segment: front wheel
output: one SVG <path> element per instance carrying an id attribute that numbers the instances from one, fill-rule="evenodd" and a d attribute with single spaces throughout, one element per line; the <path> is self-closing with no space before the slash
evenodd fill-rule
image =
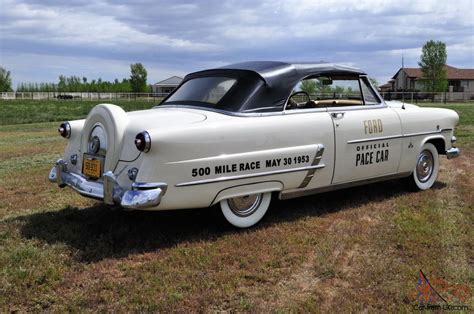
<path id="1" fill-rule="evenodd" d="M 421 152 L 418 156 L 417 161 L 415 167 L 411 176 L 407 178 L 409 186 L 412 190 L 426 190 L 432 187 L 438 175 L 439 169 L 439 160 L 438 153 L 436 148 L 433 144 L 429 143 L 425 143 L 422 148 Z"/>
<path id="2" fill-rule="evenodd" d="M 269 207 L 271 199 L 271 192 L 261 193 L 226 199 L 220 202 L 221 209 L 224 216 L 228 222 L 236 227 L 245 228 L 253 226 L 261 220 Z"/>

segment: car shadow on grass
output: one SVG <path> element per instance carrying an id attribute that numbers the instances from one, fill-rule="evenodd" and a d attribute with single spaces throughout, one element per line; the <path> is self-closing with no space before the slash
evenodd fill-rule
<path id="1" fill-rule="evenodd" d="M 76 252 L 75 256 L 79 260 L 85 262 L 99 261 L 106 258 L 116 258 L 125 257 L 130 254 L 154 251 L 171 247 L 184 242 L 206 241 L 216 239 L 228 234 L 243 232 L 228 224 L 222 216 L 218 207 L 202 209 L 156 212 L 157 211 L 131 211 L 113 210 L 99 204 L 92 207 L 82 209 L 67 207 L 60 210 L 32 214 L 15 219 L 23 220 L 21 231 L 22 237 L 41 240 L 51 244 L 63 243 L 69 246 Z M 372 202 L 382 202 L 402 194 L 409 193 L 399 181 L 390 181 L 360 187 L 331 192 L 283 201 L 274 201 L 264 220 L 260 224 L 244 232 L 256 232 L 260 229 L 276 224 L 294 221 L 304 217 L 324 215 Z M 445 183 L 437 182 L 433 188 L 440 189 L 445 187 Z"/>

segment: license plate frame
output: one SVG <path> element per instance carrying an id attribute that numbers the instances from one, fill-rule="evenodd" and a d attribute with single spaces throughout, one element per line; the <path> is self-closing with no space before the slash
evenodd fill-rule
<path id="1" fill-rule="evenodd" d="M 86 176 L 92 179 L 97 179 L 101 177 L 102 176 L 103 166 L 103 162 L 104 158 L 103 157 L 93 156 L 95 155 L 84 154 L 83 156 L 82 169 L 82 173 Z"/>

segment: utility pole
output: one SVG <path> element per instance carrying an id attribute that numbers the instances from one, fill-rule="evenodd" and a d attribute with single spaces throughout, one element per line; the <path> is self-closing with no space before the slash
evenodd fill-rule
<path id="1" fill-rule="evenodd" d="M 402 66 L 401 66 L 404 77 L 403 76 L 404 81 L 403 83 L 404 87 L 402 91 L 402 102 L 404 105 L 404 93 L 406 89 L 407 81 L 407 79 L 406 79 L 404 71 L 403 72 L 404 66 L 404 55 L 402 52 Z"/>

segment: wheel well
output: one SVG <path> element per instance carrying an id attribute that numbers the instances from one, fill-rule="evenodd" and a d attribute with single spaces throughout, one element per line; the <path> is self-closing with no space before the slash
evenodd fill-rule
<path id="1" fill-rule="evenodd" d="M 440 138 L 434 138 L 436 139 L 431 139 L 426 142 L 426 143 L 430 143 L 434 145 L 436 147 L 438 154 L 443 155 L 445 155 L 446 154 L 445 143 L 444 139 Z"/>

